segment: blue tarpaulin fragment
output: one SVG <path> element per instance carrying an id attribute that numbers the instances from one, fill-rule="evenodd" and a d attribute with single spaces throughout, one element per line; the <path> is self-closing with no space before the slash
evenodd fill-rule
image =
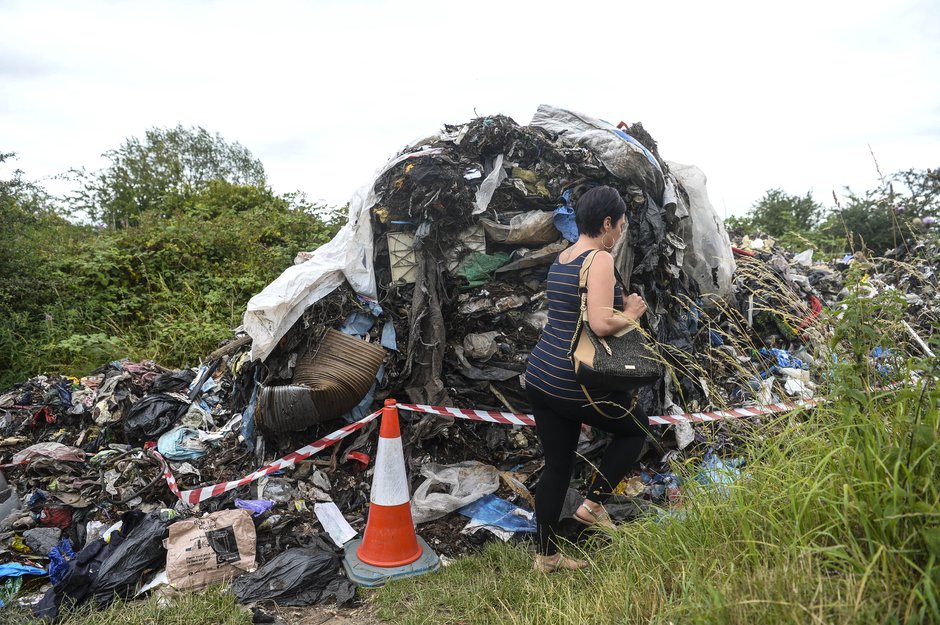
<path id="1" fill-rule="evenodd" d="M 356 335 L 361 336 L 367 334 L 373 326 L 375 322 L 375 318 L 371 314 L 360 311 L 355 311 L 347 317 L 343 326 L 339 330 L 348 335 Z"/>
<path id="2" fill-rule="evenodd" d="M 530 518 L 528 512 L 506 500 L 491 494 L 488 494 L 474 502 L 456 510 L 461 514 L 468 517 L 472 520 L 488 526 L 499 528 L 505 531 L 534 533 L 536 529 L 536 523 L 534 517 Z"/>
<path id="3" fill-rule="evenodd" d="M 561 195 L 565 205 L 560 206 L 554 210 L 553 218 L 553 222 L 556 228 L 562 235 L 567 240 L 572 243 L 577 241 L 579 234 L 575 219 L 575 212 L 570 203 L 571 190 L 567 190 Z"/>
<path id="4" fill-rule="evenodd" d="M 397 334 L 394 325 L 390 320 L 384 324 L 381 337 L 381 345 L 386 348 L 397 351 Z"/>
<path id="5" fill-rule="evenodd" d="M 46 570 L 37 567 L 20 564 L 15 562 L 11 563 L 0 564 L 0 580 L 9 577 L 16 577 L 26 575 L 45 575 L 47 574 Z"/>

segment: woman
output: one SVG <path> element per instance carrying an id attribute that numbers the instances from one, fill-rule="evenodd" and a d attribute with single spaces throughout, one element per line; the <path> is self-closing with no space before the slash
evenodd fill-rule
<path id="1" fill-rule="evenodd" d="M 547 280 L 548 322 L 528 361 L 525 377 L 527 391 L 535 416 L 537 435 L 544 449 L 545 467 L 537 486 L 535 498 L 538 549 L 533 568 L 544 572 L 585 567 L 587 562 L 566 557 L 557 552 L 556 531 L 573 468 L 582 423 L 613 434 L 588 494 L 575 513 L 575 519 L 587 525 L 614 527 L 603 505 L 639 457 L 645 438 L 646 417 L 628 392 L 614 393 L 584 389 L 576 380 L 569 352 L 580 310 L 579 276 L 583 260 L 596 249 L 587 277 L 587 311 L 589 327 L 599 336 L 608 336 L 619 332 L 645 313 L 647 306 L 640 296 L 633 294 L 624 297 L 615 279 L 614 262 L 610 253 L 624 229 L 626 205 L 617 191 L 603 185 L 587 191 L 576 203 L 576 221 L 579 231 L 578 241 L 561 253 L 550 269 Z"/>

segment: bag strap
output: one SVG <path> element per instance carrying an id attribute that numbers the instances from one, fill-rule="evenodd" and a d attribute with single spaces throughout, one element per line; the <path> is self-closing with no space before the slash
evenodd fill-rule
<path id="1" fill-rule="evenodd" d="M 586 256 L 582 262 L 579 275 L 579 291 L 587 291 L 587 280 L 589 271 L 595 256 L 600 250 L 594 249 Z"/>
<path id="2" fill-rule="evenodd" d="M 579 290 L 586 291 L 589 271 L 595 257 L 600 250 L 594 249 L 583 260 L 579 275 Z M 624 297 L 627 295 L 627 290 L 622 277 L 618 269 L 614 267 L 615 284 L 619 285 L 621 287 L 621 291 Z"/>

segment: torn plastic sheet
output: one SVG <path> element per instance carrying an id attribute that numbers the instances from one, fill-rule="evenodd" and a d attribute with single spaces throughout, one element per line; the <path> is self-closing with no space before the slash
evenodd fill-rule
<path id="1" fill-rule="evenodd" d="M 375 323 L 375 319 L 371 314 L 360 311 L 355 311 L 347 317 L 343 326 L 339 328 L 341 332 L 350 335 L 355 335 L 359 336 L 366 335 Z"/>
<path id="2" fill-rule="evenodd" d="M 373 238 L 370 211 L 376 200 L 374 185 L 387 170 L 405 160 L 443 152 L 443 148 L 428 148 L 396 156 L 380 169 L 369 184 L 362 187 L 351 198 L 347 222 L 331 240 L 310 253 L 306 261 L 290 267 L 249 301 L 243 319 L 244 330 L 252 337 L 251 358 L 264 360 L 307 308 L 339 287 L 345 279 L 356 293 L 377 299 L 377 291 L 373 266 Z"/>
<path id="3" fill-rule="evenodd" d="M 534 126 L 541 127 L 560 136 L 561 140 L 586 147 L 595 153 L 607 169 L 614 175 L 624 180 L 634 180 L 652 193 L 660 204 L 666 186 L 661 166 L 652 153 L 635 139 L 607 122 L 576 112 L 544 104 L 539 106 L 530 123 Z"/>
<path id="4" fill-rule="evenodd" d="M 390 321 L 384 324 L 381 337 L 380 344 L 387 349 L 397 351 L 397 341 L 396 330 L 393 323 Z"/>
<path id="5" fill-rule="evenodd" d="M 687 247 L 683 258 L 684 269 L 696 282 L 703 294 L 713 294 L 726 299 L 731 293 L 732 276 L 736 268 L 729 237 L 723 223 L 709 200 L 706 188 L 706 176 L 699 167 L 667 161 L 670 171 L 676 178 L 688 195 L 691 226 L 689 237 L 685 242 Z"/>
<path id="6" fill-rule="evenodd" d="M 562 194 L 564 205 L 560 206 L 554 210 L 553 217 L 553 222 L 556 228 L 566 240 L 572 243 L 578 240 L 579 234 L 576 222 L 574 209 L 571 205 L 571 190 L 569 189 Z"/>
<path id="7" fill-rule="evenodd" d="M 68 446 L 55 442 L 47 442 L 33 445 L 15 454 L 12 458 L 12 464 L 17 464 L 28 463 L 38 458 L 46 458 L 59 461 L 72 462 L 85 462 L 85 452 L 75 447 Z"/>
<path id="8" fill-rule="evenodd" d="M 500 483 L 499 470 L 495 467 L 474 461 L 467 461 L 451 465 L 427 464 L 421 468 L 421 475 L 427 478 L 416 488 L 412 498 L 412 515 L 415 525 L 439 518 L 480 498 L 497 490 Z"/>
<path id="9" fill-rule="evenodd" d="M 472 212 L 475 215 L 485 212 L 490 202 L 495 191 L 507 176 L 505 171 L 502 166 L 503 162 L 503 154 L 499 154 L 495 159 L 493 163 L 493 168 L 483 181 L 475 194 L 475 206 Z"/>
<path id="10" fill-rule="evenodd" d="M 512 217 L 509 224 L 501 224 L 489 219 L 480 219 L 489 240 L 502 244 L 515 245 L 543 245 L 557 240 L 559 233 L 554 224 L 553 213 L 544 211 L 535 210 L 526 212 Z"/>
<path id="11" fill-rule="evenodd" d="M 521 508 L 502 498 L 489 494 L 468 505 L 457 510 L 461 515 L 471 518 L 470 522 L 462 531 L 473 534 L 478 528 L 484 528 L 494 532 L 504 540 L 516 532 L 533 533 L 537 530 L 534 513 Z M 493 530 L 502 530 L 499 533 Z"/>

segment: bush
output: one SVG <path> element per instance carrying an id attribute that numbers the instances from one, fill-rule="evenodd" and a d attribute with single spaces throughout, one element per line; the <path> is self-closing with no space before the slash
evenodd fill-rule
<path id="1" fill-rule="evenodd" d="M 0 388 L 47 370 L 82 374 L 114 358 L 153 359 L 169 367 L 194 364 L 239 326 L 247 301 L 290 265 L 298 251 L 311 250 L 330 240 L 340 226 L 337 220 L 325 220 L 313 213 L 324 209 L 295 199 L 278 196 L 267 188 L 212 181 L 202 191 L 169 197 L 164 205 L 140 213 L 139 226 L 117 229 L 76 225 L 56 216 L 23 216 L 14 255 L 7 254 L 4 271 L 15 278 L 0 290 Z"/>

